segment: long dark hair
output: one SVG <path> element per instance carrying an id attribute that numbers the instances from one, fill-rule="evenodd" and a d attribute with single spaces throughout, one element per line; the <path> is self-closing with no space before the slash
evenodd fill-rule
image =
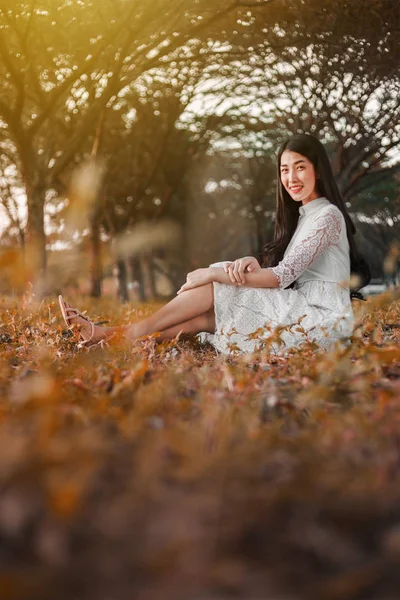
<path id="1" fill-rule="evenodd" d="M 317 190 L 320 195 L 325 197 L 341 211 L 345 220 L 350 252 L 350 267 L 351 275 L 357 277 L 357 285 L 350 288 L 356 298 L 357 291 L 369 283 L 371 276 L 369 265 L 362 254 L 358 251 L 354 236 L 356 232 L 356 228 L 345 207 L 344 201 L 335 181 L 331 164 L 325 149 L 321 142 L 313 136 L 308 134 L 296 134 L 286 140 L 279 150 L 277 157 L 277 191 L 276 218 L 273 241 L 265 245 L 263 253 L 264 257 L 263 266 L 268 267 L 276 266 L 283 257 L 285 251 L 296 229 L 299 217 L 299 204 L 292 199 L 282 184 L 280 171 L 281 157 L 285 150 L 291 150 L 304 156 L 313 164 L 317 179 Z"/>

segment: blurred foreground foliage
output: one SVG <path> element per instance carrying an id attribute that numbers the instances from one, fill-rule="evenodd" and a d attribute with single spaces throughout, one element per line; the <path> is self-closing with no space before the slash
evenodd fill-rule
<path id="1" fill-rule="evenodd" d="M 357 323 L 351 345 L 320 354 L 305 346 L 286 359 L 261 352 L 252 356 L 218 357 L 212 348 L 181 340 L 158 344 L 151 338 L 134 346 L 78 353 L 71 335 L 61 327 L 57 302 L 38 302 L 28 293 L 18 306 L 14 300 L 2 299 L 0 335 L 0 452 L 0 598 L 59 599 L 226 599 L 365 599 L 388 600 L 398 598 L 400 550 L 400 346 L 400 302 L 394 291 L 355 306 Z M 82 305 L 98 322 L 129 323 L 153 311 L 155 306 L 122 306 L 113 302 L 86 300 Z"/>

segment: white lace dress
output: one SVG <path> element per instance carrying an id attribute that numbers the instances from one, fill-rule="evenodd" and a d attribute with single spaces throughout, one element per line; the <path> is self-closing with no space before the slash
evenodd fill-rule
<path id="1" fill-rule="evenodd" d="M 353 333 L 354 319 L 348 285 L 350 274 L 349 246 L 344 218 L 340 210 L 325 198 L 318 198 L 300 207 L 298 225 L 281 262 L 271 269 L 279 280 L 279 288 L 256 288 L 214 283 L 214 306 L 216 322 L 215 334 L 200 334 L 200 340 L 211 342 L 218 351 L 225 354 L 251 352 L 266 346 L 272 354 L 285 354 L 286 349 L 299 346 L 308 339 L 322 349 L 331 349 L 338 339 L 347 339 Z M 211 264 L 220 268 L 228 261 Z M 294 281 L 294 288 L 285 289 Z"/>

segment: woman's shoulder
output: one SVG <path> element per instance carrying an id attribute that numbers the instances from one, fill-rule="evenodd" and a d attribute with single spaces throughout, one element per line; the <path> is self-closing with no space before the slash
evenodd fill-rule
<path id="1" fill-rule="evenodd" d="M 337 214 L 343 215 L 340 209 L 334 204 L 328 201 L 329 203 L 324 204 L 321 208 L 320 211 L 320 213 Z"/>
<path id="2" fill-rule="evenodd" d="M 340 221 L 340 222 L 344 221 L 344 217 L 342 211 L 335 205 L 331 203 L 328 204 L 322 207 L 317 216 L 317 218 L 322 217 L 328 218 L 326 219 L 332 218 L 336 221 Z"/>
<path id="3" fill-rule="evenodd" d="M 346 231 L 346 226 L 344 216 L 340 209 L 335 205 L 330 203 L 322 207 L 316 218 L 316 227 L 325 229 L 334 240 L 338 240 Z"/>

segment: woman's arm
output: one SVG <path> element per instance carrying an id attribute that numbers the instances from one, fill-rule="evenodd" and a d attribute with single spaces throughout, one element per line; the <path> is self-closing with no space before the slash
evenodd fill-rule
<path id="1" fill-rule="evenodd" d="M 258 261 L 255 257 L 247 256 L 236 260 L 230 263 L 228 262 L 222 266 L 224 270 L 228 275 L 233 283 L 245 283 L 245 273 L 253 272 L 257 270 L 262 269 Z"/>
<path id="2" fill-rule="evenodd" d="M 245 282 L 233 282 L 229 273 L 226 273 L 224 267 L 209 267 L 207 268 L 201 268 L 187 274 L 186 282 L 182 286 L 177 292 L 178 295 L 185 291 L 211 283 L 216 282 L 237 286 L 243 286 L 259 288 L 277 288 L 279 285 L 279 280 L 273 273 L 270 268 L 260 268 L 252 272 L 246 273 L 245 278 Z"/>
<path id="3" fill-rule="evenodd" d="M 212 281 L 225 284 L 258 288 L 275 288 L 279 287 L 279 278 L 274 274 L 270 268 L 261 268 L 249 273 L 245 273 L 245 283 L 233 283 L 228 273 L 226 273 L 222 267 L 209 267 L 211 273 Z"/>
<path id="4" fill-rule="evenodd" d="M 337 207 L 331 205 L 316 219 L 307 236 L 298 242 L 280 262 L 277 266 L 269 268 L 257 268 L 252 272 L 246 272 L 243 276 L 243 270 L 232 271 L 236 281 L 232 281 L 230 269 L 226 273 L 224 267 L 210 267 L 196 270 L 188 274 L 186 282 L 177 293 L 213 282 L 231 285 L 259 288 L 286 288 L 302 274 L 330 245 L 335 243 L 339 240 L 341 229 L 345 225 L 343 217 Z"/>
<path id="5" fill-rule="evenodd" d="M 343 216 L 340 211 L 336 206 L 331 205 L 325 209 L 323 213 L 317 217 L 305 238 L 299 241 L 272 270 L 279 280 L 279 287 L 286 288 L 300 276 L 305 270 L 309 268 L 318 257 L 331 245 L 337 243 L 340 237 L 341 230 L 345 225 Z"/>
<path id="6" fill-rule="evenodd" d="M 244 285 L 249 287 L 268 288 L 286 288 L 302 274 L 330 245 L 338 242 L 342 226 L 344 226 L 344 220 L 338 208 L 330 205 L 314 222 L 307 236 L 292 248 L 286 256 L 281 260 L 277 266 L 270 268 L 260 268 L 248 273 L 239 273 L 240 277 L 236 276 L 236 282 L 221 268 L 211 268 L 215 273 L 212 280 L 221 283 L 236 285 Z"/>

